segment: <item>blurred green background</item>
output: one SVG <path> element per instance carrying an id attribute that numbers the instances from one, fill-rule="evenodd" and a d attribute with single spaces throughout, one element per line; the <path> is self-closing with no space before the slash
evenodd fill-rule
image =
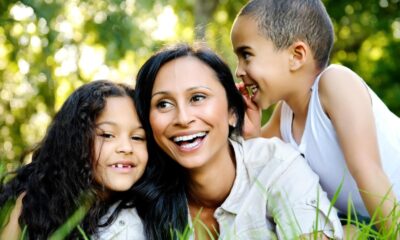
<path id="1" fill-rule="evenodd" d="M 234 72 L 236 60 L 232 52 L 229 36 L 231 24 L 241 6 L 248 1 L 242 0 L 111 0 L 107 1 L 93 0 L 0 0 L 0 168 L 9 170 L 21 163 L 19 157 L 25 149 L 37 142 L 44 136 L 46 128 L 54 114 L 72 91 L 83 83 L 96 79 L 106 79 L 133 84 L 138 68 L 154 51 L 167 44 L 177 42 L 193 42 L 199 39 L 204 40 L 226 60 Z M 400 0 L 364 0 L 356 1 L 334 0 L 324 0 L 325 5 L 334 23 L 336 38 L 332 62 L 346 65 L 361 75 L 383 100 L 393 112 L 400 116 Z"/>

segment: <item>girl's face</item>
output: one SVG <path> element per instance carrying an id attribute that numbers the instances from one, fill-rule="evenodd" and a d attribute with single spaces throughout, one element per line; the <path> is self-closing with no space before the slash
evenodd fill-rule
<path id="1" fill-rule="evenodd" d="M 130 97 L 111 97 L 107 98 L 105 107 L 100 115 L 96 120 L 95 154 L 94 169 L 94 173 L 95 179 L 99 184 L 104 186 L 107 190 L 116 191 L 126 191 L 143 175 L 148 159 L 148 155 L 146 145 L 145 132 L 139 120 L 133 103 Z"/>
<path id="2" fill-rule="evenodd" d="M 156 77 L 152 92 L 150 112 L 150 123 L 156 142 L 165 152 L 182 166 L 191 170 L 200 170 L 207 166 L 211 166 L 213 161 L 218 159 L 229 158 L 229 144 L 228 140 L 229 128 L 229 123 L 234 125 L 235 121 L 234 114 L 229 113 L 227 99 L 225 90 L 219 81 L 214 71 L 207 65 L 195 57 L 182 57 L 171 61 L 162 66 Z"/>

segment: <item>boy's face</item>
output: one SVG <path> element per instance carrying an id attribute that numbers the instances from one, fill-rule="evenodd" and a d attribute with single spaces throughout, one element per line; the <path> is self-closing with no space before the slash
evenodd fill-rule
<path id="1" fill-rule="evenodd" d="M 130 97 L 108 97 L 106 101 L 106 105 L 99 117 L 96 120 L 95 154 L 94 169 L 94 175 L 95 179 L 99 184 L 104 186 L 107 190 L 116 191 L 126 191 L 142 176 L 148 161 L 148 154 L 146 145 L 145 132 L 139 120 L 133 103 Z"/>
<path id="2" fill-rule="evenodd" d="M 236 76 L 240 78 L 251 92 L 249 93 L 255 103 L 262 109 L 266 109 L 280 100 L 285 99 L 290 90 L 291 85 L 289 79 L 289 63 L 290 55 L 288 50 L 276 50 L 272 42 L 260 34 L 258 27 L 257 22 L 248 16 L 239 16 L 236 20 L 232 27 L 231 38 L 233 48 L 238 60 L 236 72 Z"/>

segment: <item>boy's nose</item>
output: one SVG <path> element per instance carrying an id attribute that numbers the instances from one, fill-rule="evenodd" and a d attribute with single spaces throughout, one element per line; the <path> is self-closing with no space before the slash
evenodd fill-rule
<path id="1" fill-rule="evenodd" d="M 239 63 L 236 68 L 235 74 L 237 78 L 241 78 L 245 75 L 245 71 L 243 69 L 240 65 Z"/>

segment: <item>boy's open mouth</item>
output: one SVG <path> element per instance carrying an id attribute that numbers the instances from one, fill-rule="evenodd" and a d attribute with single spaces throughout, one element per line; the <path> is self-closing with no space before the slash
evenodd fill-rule
<path id="1" fill-rule="evenodd" d="M 253 85 L 247 85 L 246 88 L 248 93 L 250 97 L 253 97 L 256 93 L 258 90 L 258 86 L 255 84 L 251 84 Z"/>

